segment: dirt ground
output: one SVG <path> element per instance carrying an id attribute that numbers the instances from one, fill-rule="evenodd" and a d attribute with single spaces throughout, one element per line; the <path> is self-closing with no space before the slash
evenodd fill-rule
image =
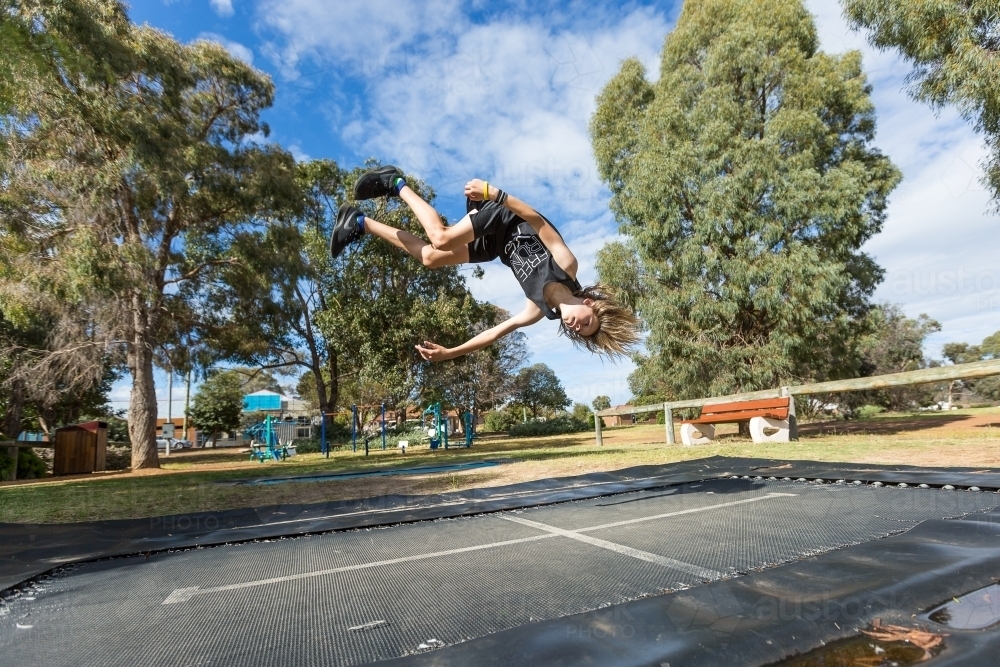
<path id="1" fill-rule="evenodd" d="M 1000 468 L 1000 408 L 989 408 L 938 413 L 879 416 L 864 420 L 802 425 L 799 442 L 758 444 L 737 435 L 735 425 L 719 427 L 716 441 L 695 447 L 666 446 L 662 424 L 604 429 L 603 447 L 597 447 L 593 433 L 518 440 L 496 436 L 479 438 L 471 449 L 430 450 L 424 447 L 412 448 L 405 457 L 395 450 L 373 450 L 368 457 L 348 450 L 334 452 L 328 460 L 318 454 L 302 455 L 285 462 L 255 463 L 237 449 L 189 450 L 161 458 L 162 469 L 65 477 L 0 484 L 0 522 L 45 522 L 124 518 L 269 505 L 309 503 L 393 494 L 426 494 L 508 484 L 714 456 L 724 456 L 946 467 Z M 255 486 L 232 484 L 249 478 L 467 462 L 485 459 L 505 461 L 496 467 L 452 473 L 420 474 Z"/>

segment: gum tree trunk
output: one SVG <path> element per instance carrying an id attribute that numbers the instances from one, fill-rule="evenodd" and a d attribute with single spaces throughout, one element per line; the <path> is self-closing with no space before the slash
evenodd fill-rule
<path id="1" fill-rule="evenodd" d="M 8 397 L 2 430 L 7 439 L 11 440 L 15 440 L 20 432 L 20 427 L 24 402 L 24 384 L 22 380 L 17 379 L 12 381 L 10 388 L 10 392 Z"/>
<path id="2" fill-rule="evenodd" d="M 157 411 L 157 406 L 153 373 L 153 355 L 152 346 L 146 337 L 148 322 L 144 308 L 140 307 L 133 308 L 133 316 L 135 328 L 128 352 L 128 365 L 133 379 L 128 416 L 128 428 L 132 446 L 131 466 L 133 471 L 144 468 L 159 468 L 159 463 L 155 440 Z"/>

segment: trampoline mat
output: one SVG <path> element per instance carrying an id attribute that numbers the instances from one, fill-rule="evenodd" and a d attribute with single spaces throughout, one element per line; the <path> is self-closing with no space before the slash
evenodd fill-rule
<path id="1" fill-rule="evenodd" d="M 674 487 L 486 515 L 116 559 L 78 565 L 40 582 L 32 593 L 10 601 L 0 625 L 0 651 L 7 664 L 82 665 L 355 665 L 422 652 L 534 622 L 554 619 L 743 573 L 905 531 L 924 519 L 953 518 L 996 506 L 995 494 L 745 480 L 714 480 Z"/>

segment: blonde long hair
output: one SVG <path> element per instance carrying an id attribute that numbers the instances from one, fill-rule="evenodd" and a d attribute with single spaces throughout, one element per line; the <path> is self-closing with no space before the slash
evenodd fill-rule
<path id="1" fill-rule="evenodd" d="M 598 283 L 573 293 L 576 298 L 590 299 L 594 302 L 593 311 L 599 322 L 598 330 L 589 336 L 584 336 L 560 323 L 560 333 L 566 336 L 576 345 L 593 353 L 604 354 L 612 358 L 627 356 L 632 348 L 640 339 L 640 322 L 636 315 L 626 306 L 619 302 L 613 290 L 605 285 Z"/>

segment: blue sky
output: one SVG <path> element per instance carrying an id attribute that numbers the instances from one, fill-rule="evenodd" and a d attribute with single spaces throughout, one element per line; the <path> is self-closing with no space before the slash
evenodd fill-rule
<path id="1" fill-rule="evenodd" d="M 132 3 L 131 17 L 170 33 L 179 40 L 212 39 L 273 77 L 277 91 L 274 107 L 263 114 L 275 140 L 301 159 L 330 157 L 349 169 L 372 156 L 418 175 L 438 190 L 437 207 L 452 220 L 464 213 L 461 187 L 471 177 L 485 178 L 534 205 L 555 222 L 580 260 L 582 282 L 594 281 L 593 258 L 600 247 L 616 237 L 616 224 L 607 206 L 610 195 L 597 176 L 586 129 L 597 95 L 623 58 L 636 55 L 656 77 L 660 49 L 680 10 L 681 2 L 494 2 L 446 0 L 382 3 L 349 0 L 145 0 Z M 900 304 L 911 317 L 925 312 L 941 322 L 944 330 L 930 341 L 927 353 L 937 356 L 944 341 L 977 342 L 1000 328 L 1000 273 L 995 260 L 995 217 L 987 216 L 988 196 L 978 182 L 978 164 L 985 155 L 979 139 L 953 111 L 935 112 L 909 99 L 904 90 L 905 67 L 894 54 L 874 51 L 844 24 L 838 4 L 829 0 L 806 0 L 815 17 L 824 51 L 862 50 L 880 120 L 877 144 L 904 172 L 904 182 L 892 196 L 886 229 L 866 246 L 888 273 L 875 298 Z M 588 403 L 598 394 L 607 394 L 615 405 L 627 401 L 630 362 L 611 364 L 573 348 L 549 321 L 526 330 L 532 363 L 543 362 L 554 368 L 573 400 Z M 473 295 L 517 312 L 524 298 L 509 269 L 494 261 L 483 280 L 468 279 Z M 166 377 L 156 378 L 161 417 L 166 416 Z M 113 392 L 116 407 L 126 406 L 129 384 L 122 381 Z M 173 416 L 183 411 L 183 386 L 175 382 Z"/>

